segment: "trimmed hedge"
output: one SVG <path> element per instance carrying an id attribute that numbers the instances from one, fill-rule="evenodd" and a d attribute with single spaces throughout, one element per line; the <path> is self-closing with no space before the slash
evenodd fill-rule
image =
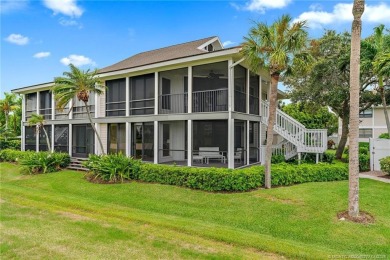
<path id="1" fill-rule="evenodd" d="M 22 151 L 10 149 L 3 149 L 5 150 L 0 150 L 0 161 L 15 162 L 17 162 L 37 152 L 33 151 Z"/>
<path id="2" fill-rule="evenodd" d="M 390 175 L 390 156 L 386 156 L 388 157 L 385 157 L 379 160 L 381 169 L 382 171 Z"/>
<path id="3" fill-rule="evenodd" d="M 21 140 L 19 139 L 11 139 L 5 140 L 4 138 L 0 138 L 0 150 L 6 149 L 10 149 L 19 150 L 21 149 Z"/>

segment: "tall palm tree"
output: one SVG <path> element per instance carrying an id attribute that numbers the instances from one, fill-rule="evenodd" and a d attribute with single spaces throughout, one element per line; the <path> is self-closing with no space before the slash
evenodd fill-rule
<path id="1" fill-rule="evenodd" d="M 44 133 L 46 138 L 46 142 L 48 147 L 49 152 L 53 152 L 53 150 L 50 143 L 50 139 L 46 130 L 44 126 L 45 122 L 44 115 L 40 115 L 35 113 L 34 112 L 28 120 L 29 127 L 30 126 L 36 126 L 36 131 L 38 135 L 41 129 Z"/>
<path id="2" fill-rule="evenodd" d="M 97 76 L 97 70 L 91 71 L 89 69 L 86 71 L 81 70 L 72 64 L 69 64 L 70 72 L 63 72 L 64 77 L 56 77 L 54 80 L 54 86 L 51 88 L 55 98 L 57 108 L 62 109 L 75 97 L 80 101 L 84 103 L 90 123 L 97 137 L 102 152 L 104 155 L 104 150 L 102 142 L 100 136 L 97 131 L 94 124 L 88 104 L 90 93 L 93 92 L 97 95 L 103 95 L 105 87 L 102 82 Z"/>
<path id="3" fill-rule="evenodd" d="M 359 215 L 359 171 L 358 148 L 359 114 L 360 82 L 360 57 L 361 35 L 362 24 L 361 17 L 364 11 L 365 0 L 354 0 L 353 8 L 352 12 L 354 17 L 352 24 L 350 66 L 350 117 L 349 124 L 350 128 L 349 133 L 349 179 L 348 216 L 355 218 Z"/>
<path id="4" fill-rule="evenodd" d="M 269 111 L 267 133 L 265 171 L 265 188 L 271 188 L 271 163 L 273 136 L 273 129 L 276 117 L 277 95 L 277 86 L 282 73 L 291 72 L 293 65 L 299 64 L 302 66 L 295 66 L 303 68 L 308 66 L 307 61 L 307 56 L 305 52 L 307 45 L 307 33 L 305 30 L 305 21 L 296 22 L 291 24 L 292 18 L 288 15 L 284 15 L 270 26 L 264 23 L 257 23 L 250 30 L 248 36 L 244 37 L 241 53 L 249 65 L 252 72 L 258 72 L 263 66 L 269 71 L 271 78 L 271 88 L 269 100 Z"/>
<path id="5" fill-rule="evenodd" d="M 4 93 L 5 97 L 4 99 L 0 100 L 0 110 L 4 113 L 5 119 L 5 130 L 8 130 L 9 122 L 9 116 L 11 112 L 15 110 L 19 107 L 16 95 L 12 93 L 6 93 L 7 92 Z"/>
<path id="6" fill-rule="evenodd" d="M 384 83 L 384 77 L 390 77 L 390 34 L 384 34 L 385 26 L 382 24 L 374 28 L 374 34 L 372 35 L 362 42 L 362 60 L 361 64 L 362 68 L 367 70 L 371 68 L 373 72 L 378 79 L 378 91 L 381 97 L 382 104 L 384 112 L 387 128 L 388 133 L 390 134 L 390 122 L 388 113 L 387 109 L 385 88 Z"/>

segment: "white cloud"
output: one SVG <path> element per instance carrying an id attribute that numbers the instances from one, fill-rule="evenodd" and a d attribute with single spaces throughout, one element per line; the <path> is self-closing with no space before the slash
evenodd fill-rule
<path id="1" fill-rule="evenodd" d="M 325 25 L 343 22 L 349 22 L 353 20 L 352 9 L 353 4 L 337 3 L 333 8 L 332 12 L 321 11 L 320 9 L 316 8 L 311 11 L 305 12 L 300 15 L 292 22 L 307 20 L 310 27 L 314 28 L 318 28 Z M 366 5 L 365 10 L 361 19 L 366 22 L 383 23 L 390 24 L 390 6 L 384 3 L 380 3 L 377 5 Z"/>
<path id="2" fill-rule="evenodd" d="M 29 40 L 29 38 L 20 34 L 10 34 L 5 40 L 11 43 L 19 45 L 24 45 L 28 44 Z"/>
<path id="3" fill-rule="evenodd" d="M 41 58 L 45 58 L 50 56 L 52 54 L 49 52 L 41 52 L 34 54 L 33 57 L 36 58 L 40 59 Z"/>
<path id="4" fill-rule="evenodd" d="M 229 40 L 222 43 L 224 44 L 221 44 L 225 47 L 227 47 L 227 46 L 235 44 L 235 42 Z"/>
<path id="5" fill-rule="evenodd" d="M 17 0 L 19 1 L 13 0 L 0 0 L 0 13 L 7 13 L 15 11 L 20 10 L 26 7 L 28 3 L 28 0 Z"/>
<path id="6" fill-rule="evenodd" d="M 67 27 L 70 26 L 75 26 L 79 28 L 80 29 L 84 28 L 82 27 L 84 26 L 75 20 L 73 19 L 66 19 L 62 17 L 59 20 L 60 25 Z"/>
<path id="7" fill-rule="evenodd" d="M 80 66 L 89 65 L 96 66 L 96 63 L 92 60 L 89 58 L 82 55 L 77 55 L 73 54 L 63 58 L 59 61 L 63 64 L 66 65 L 72 64 L 71 63 L 76 66 Z"/>
<path id="8" fill-rule="evenodd" d="M 280 9 L 288 5 L 292 0 L 251 0 L 248 2 L 243 6 L 241 6 L 235 3 L 231 3 L 231 7 L 232 6 L 238 10 L 258 11 L 264 13 L 266 9 Z"/>
<path id="9" fill-rule="evenodd" d="M 45 6 L 50 9 L 56 14 L 60 13 L 67 16 L 74 17 L 79 17 L 83 14 L 84 10 L 78 6 L 77 5 L 76 0 L 43 0 Z"/>

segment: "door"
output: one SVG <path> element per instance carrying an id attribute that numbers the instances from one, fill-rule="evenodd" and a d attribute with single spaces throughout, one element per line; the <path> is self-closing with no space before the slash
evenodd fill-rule
<path id="1" fill-rule="evenodd" d="M 89 154 L 93 154 L 94 152 L 94 132 L 91 126 L 86 124 L 84 125 L 73 125 L 72 136 L 72 156 L 74 157 L 87 158 Z"/>
<path id="2" fill-rule="evenodd" d="M 168 124 L 162 124 L 163 128 L 162 144 L 163 146 L 163 157 L 167 157 L 171 155 L 170 152 L 170 125 Z"/>
<path id="3" fill-rule="evenodd" d="M 154 126 L 153 122 L 149 123 L 137 123 L 133 124 L 132 148 L 132 156 L 137 159 L 141 159 L 145 161 L 154 161 Z"/>

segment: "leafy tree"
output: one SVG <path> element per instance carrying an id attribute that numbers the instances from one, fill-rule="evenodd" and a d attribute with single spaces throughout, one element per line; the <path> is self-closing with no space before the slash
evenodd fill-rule
<path id="1" fill-rule="evenodd" d="M 42 129 L 44 133 L 46 138 L 46 142 L 49 150 L 52 152 L 53 152 L 53 150 L 50 143 L 50 139 L 46 130 L 44 126 L 45 122 L 44 115 L 39 115 L 35 113 L 33 113 L 29 119 L 28 122 L 29 126 L 36 126 L 37 135 Z"/>
<path id="2" fill-rule="evenodd" d="M 350 116 L 349 125 L 350 129 L 349 152 L 349 185 L 348 208 L 348 215 L 354 218 L 358 217 L 359 213 L 359 145 L 358 141 L 359 137 L 359 110 L 360 88 L 360 58 L 361 36 L 362 23 L 361 18 L 364 11 L 365 0 L 354 0 L 353 8 L 352 12 L 354 17 L 352 24 L 352 32 L 350 58 Z"/>
<path id="3" fill-rule="evenodd" d="M 308 73 L 295 74 L 289 75 L 283 79 L 285 85 L 289 90 L 290 97 L 293 102 L 298 102 L 298 101 L 315 103 L 324 106 L 328 106 L 341 118 L 342 130 L 340 139 L 336 153 L 336 158 L 341 159 L 344 148 L 348 138 L 349 130 L 348 126 L 350 114 L 349 76 L 350 70 L 349 62 L 350 58 L 350 46 L 351 38 L 349 33 L 337 33 L 331 30 L 325 32 L 322 37 L 311 42 L 310 52 L 314 60 Z M 372 71 L 362 70 L 360 74 L 360 112 L 361 112 L 380 102 L 379 96 L 372 92 L 371 86 L 378 81 L 372 75 Z"/>
<path id="4" fill-rule="evenodd" d="M 338 119 L 336 115 L 328 110 L 328 108 L 323 106 L 319 106 L 318 104 L 310 102 L 299 102 L 297 103 L 292 103 L 282 106 L 282 110 L 286 113 L 292 117 L 297 120 L 307 128 L 310 129 L 327 129 L 328 136 L 329 136 L 338 131 Z"/>
<path id="5" fill-rule="evenodd" d="M 0 100 L 0 110 L 2 114 L 3 112 L 5 119 L 5 130 L 8 130 L 9 122 L 9 118 L 10 114 L 18 108 L 19 108 L 18 104 L 17 97 L 15 94 L 11 93 L 6 93 L 7 92 L 4 93 L 5 97 L 4 99 Z"/>
<path id="6" fill-rule="evenodd" d="M 54 85 L 52 89 L 56 102 L 57 108 L 62 109 L 75 97 L 80 101 L 84 103 L 90 123 L 97 137 L 101 150 L 103 154 L 105 153 L 101 139 L 95 127 L 88 104 L 89 98 L 91 92 L 95 93 L 96 95 L 100 95 L 104 93 L 105 87 L 97 75 L 97 70 L 92 71 L 88 70 L 86 71 L 82 71 L 72 64 L 69 64 L 70 72 L 63 72 L 64 77 L 56 77 L 54 80 Z"/>
<path id="7" fill-rule="evenodd" d="M 257 23 L 249 31 L 248 36 L 244 37 L 241 53 L 249 65 L 252 72 L 257 72 L 264 67 L 269 71 L 271 78 L 271 87 L 269 101 L 269 110 L 267 132 L 265 171 L 265 188 L 271 188 L 271 163 L 273 136 L 273 129 L 276 117 L 277 99 L 277 86 L 281 75 L 287 72 L 290 72 L 293 64 L 297 67 L 304 68 L 308 66 L 305 52 L 307 45 L 307 33 L 305 30 L 305 21 L 291 23 L 292 19 L 289 15 L 284 15 L 270 26 L 264 23 Z"/>
<path id="8" fill-rule="evenodd" d="M 387 128 L 388 133 L 390 134 L 390 122 L 388 113 L 387 108 L 385 83 L 389 80 L 390 74 L 390 34 L 385 32 L 385 26 L 382 24 L 374 28 L 374 33 L 369 37 L 362 42 L 362 61 L 361 63 L 362 69 L 368 70 L 372 70 L 375 77 L 377 77 L 378 81 L 377 89 L 380 95 L 385 117 Z"/>

